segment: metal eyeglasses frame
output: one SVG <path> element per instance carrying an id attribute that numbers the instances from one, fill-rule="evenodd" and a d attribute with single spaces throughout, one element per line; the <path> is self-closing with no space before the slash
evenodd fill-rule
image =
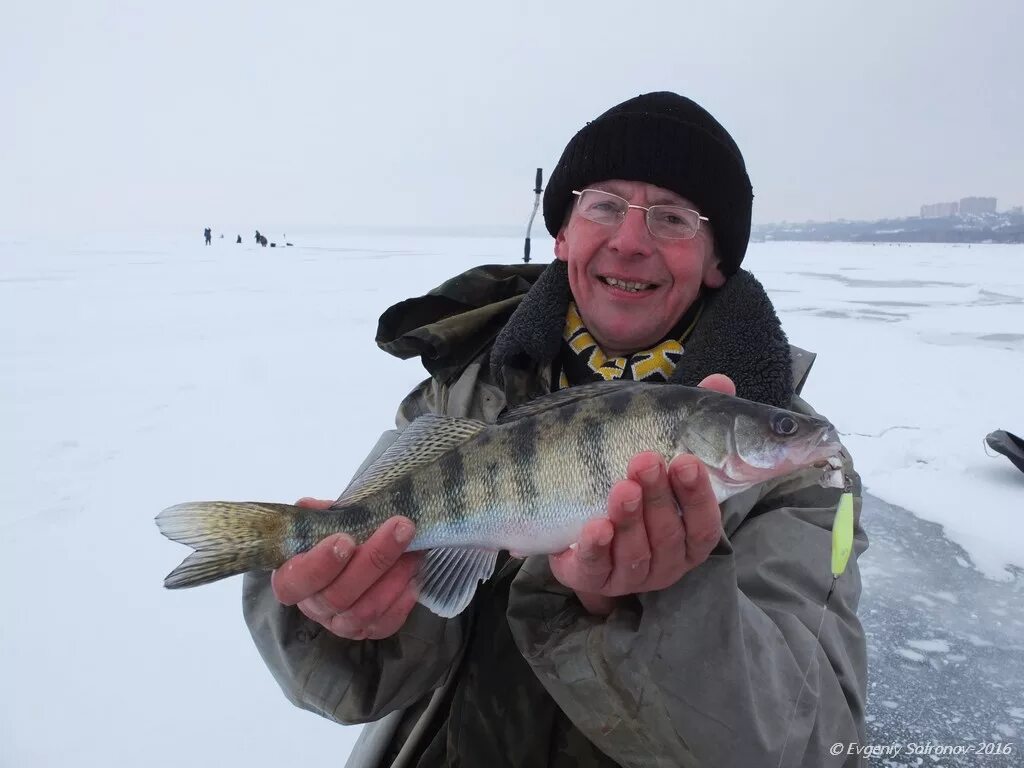
<path id="1" fill-rule="evenodd" d="M 580 201 L 585 192 L 595 192 L 620 200 L 626 205 L 626 209 L 619 217 L 619 226 L 625 218 L 625 214 L 630 208 L 645 211 L 645 223 L 650 234 L 654 237 L 665 239 L 684 240 L 694 239 L 699 231 L 701 222 L 711 223 L 709 218 L 701 215 L 698 211 L 680 206 L 661 204 L 646 207 L 633 204 L 620 196 L 605 190 L 588 188 L 581 190 L 573 190 L 572 194 Z M 655 234 L 651 227 L 651 211 L 658 208 L 682 211 L 694 214 L 697 220 L 697 224 L 690 236 L 674 237 Z M 589 221 L 607 226 L 612 226 L 612 224 L 593 220 L 581 213 Z"/>

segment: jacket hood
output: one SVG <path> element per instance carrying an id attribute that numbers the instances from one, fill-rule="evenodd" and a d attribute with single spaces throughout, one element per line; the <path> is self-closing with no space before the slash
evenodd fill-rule
<path id="1" fill-rule="evenodd" d="M 476 267 L 449 280 L 422 296 L 408 299 L 388 308 L 379 319 L 376 342 L 381 349 L 401 359 L 419 357 L 427 371 L 436 378 L 447 380 L 457 375 L 491 343 L 545 269 L 546 265 L 485 265 Z"/>

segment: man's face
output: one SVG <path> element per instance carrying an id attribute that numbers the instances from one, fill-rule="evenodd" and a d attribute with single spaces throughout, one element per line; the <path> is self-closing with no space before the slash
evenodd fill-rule
<path id="1" fill-rule="evenodd" d="M 659 342 L 674 326 L 696 298 L 702 284 L 714 289 L 724 284 L 725 278 L 718 268 L 707 223 L 703 225 L 695 238 L 687 240 L 655 238 L 647 229 L 644 211 L 630 208 L 620 226 L 605 225 L 582 218 L 574 202 L 568 220 L 556 237 L 555 252 L 557 258 L 567 263 L 570 287 L 585 325 L 608 356 L 618 356 L 642 350 Z M 636 205 L 668 204 L 699 210 L 689 201 L 672 192 L 648 183 L 614 180 L 588 185 L 617 195 Z M 640 291 L 630 291 L 609 283 L 609 279 L 645 285 Z"/>

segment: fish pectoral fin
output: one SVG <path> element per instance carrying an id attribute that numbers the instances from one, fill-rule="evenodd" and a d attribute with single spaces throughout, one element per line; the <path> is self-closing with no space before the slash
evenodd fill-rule
<path id="1" fill-rule="evenodd" d="M 359 476 L 353 481 L 332 507 L 338 509 L 353 505 L 378 492 L 418 467 L 433 462 L 446 453 L 473 438 L 488 426 L 485 422 L 434 414 L 425 414 L 415 420 L 401 432 L 397 439 Z"/>
<path id="2" fill-rule="evenodd" d="M 418 573 L 418 580 L 420 591 L 418 601 L 441 617 L 450 618 L 459 614 L 469 605 L 480 582 L 490 577 L 494 570 L 498 551 L 472 548 L 439 548 L 428 551 Z"/>

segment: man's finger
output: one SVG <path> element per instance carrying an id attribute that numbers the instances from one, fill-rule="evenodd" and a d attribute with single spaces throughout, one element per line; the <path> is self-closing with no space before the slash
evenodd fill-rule
<path id="1" fill-rule="evenodd" d="M 581 532 L 579 541 L 575 547 L 550 557 L 550 562 L 553 574 L 562 584 L 576 591 L 599 592 L 603 587 L 612 569 L 611 552 L 611 545 L 614 535 L 614 527 L 606 517 L 586 522 Z"/>
<path id="2" fill-rule="evenodd" d="M 300 612 L 308 618 L 328 628 L 330 620 L 334 614 L 329 611 L 325 612 L 320 610 L 312 601 L 312 598 L 300 601 L 295 606 Z"/>
<path id="3" fill-rule="evenodd" d="M 609 495 L 608 506 L 608 516 L 615 528 L 611 548 L 612 571 L 607 580 L 606 589 L 616 594 L 633 593 L 647 579 L 651 563 L 651 545 L 645 522 L 646 495 L 643 487 L 632 478 L 615 483 Z M 662 472 L 660 457 L 652 454 L 650 464 L 655 474 Z M 662 479 L 668 489 L 667 476 Z"/>
<path id="4" fill-rule="evenodd" d="M 352 623 L 359 626 L 367 626 L 377 623 L 380 618 L 398 598 L 401 594 L 407 591 L 422 559 L 422 553 L 404 553 L 391 568 L 345 611 Z"/>
<path id="5" fill-rule="evenodd" d="M 677 511 L 677 505 L 673 491 L 668 480 L 667 468 L 661 456 L 652 452 L 645 452 L 638 455 L 631 460 L 627 468 L 627 476 L 641 487 L 643 495 L 643 506 L 645 519 L 653 512 L 665 511 L 675 515 Z"/>
<path id="6" fill-rule="evenodd" d="M 325 510 L 331 507 L 334 502 L 329 500 L 316 499 L 311 497 L 303 497 L 296 502 L 296 506 Z"/>
<path id="7" fill-rule="evenodd" d="M 414 586 L 410 583 L 406 589 L 382 615 L 367 630 L 367 639 L 381 639 L 392 636 L 402 628 L 407 620 L 409 615 L 417 603 L 418 594 Z"/>
<path id="8" fill-rule="evenodd" d="M 715 496 L 706 467 L 695 457 L 683 454 L 672 461 L 669 474 L 673 489 L 682 507 L 682 519 L 685 536 L 686 560 L 692 567 L 704 561 L 719 542 L 722 535 L 721 510 Z"/>
<path id="9" fill-rule="evenodd" d="M 403 517 L 394 517 L 382 524 L 354 553 L 349 564 L 341 575 L 321 590 L 321 596 L 337 613 L 348 609 L 395 565 L 415 535 L 415 527 L 411 521 Z"/>
<path id="10" fill-rule="evenodd" d="M 734 382 L 727 376 L 723 374 L 711 374 L 703 379 L 697 386 L 707 388 L 727 395 L 736 396 L 736 387 Z"/>
<path id="11" fill-rule="evenodd" d="M 307 552 L 292 557 L 272 573 L 271 580 L 272 588 L 277 599 L 284 605 L 293 605 L 317 593 L 333 582 L 348 565 L 355 547 L 353 540 L 345 534 L 337 534 L 326 538 Z"/>

